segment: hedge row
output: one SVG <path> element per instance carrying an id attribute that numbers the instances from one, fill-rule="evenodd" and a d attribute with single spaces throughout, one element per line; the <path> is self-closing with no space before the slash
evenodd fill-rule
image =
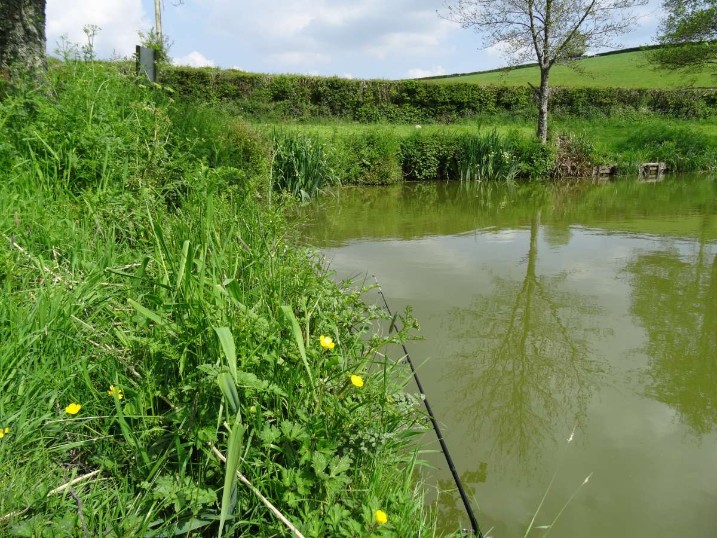
<path id="1" fill-rule="evenodd" d="M 163 69 L 161 81 L 183 96 L 204 100 L 232 101 L 240 112 L 251 117 L 283 119 L 336 118 L 362 122 L 449 123 L 463 118 L 504 113 L 519 114 L 533 114 L 535 107 L 533 90 L 526 86 L 513 87 L 487 86 L 466 83 L 440 84 L 414 80 L 397 81 L 344 79 L 336 77 L 315 77 L 296 75 L 264 75 L 204 68 L 181 68 Z M 551 101 L 553 112 L 578 116 L 635 113 L 660 114 L 683 118 L 703 118 L 717 114 L 717 91 L 686 89 L 676 90 L 654 89 L 554 88 Z"/>

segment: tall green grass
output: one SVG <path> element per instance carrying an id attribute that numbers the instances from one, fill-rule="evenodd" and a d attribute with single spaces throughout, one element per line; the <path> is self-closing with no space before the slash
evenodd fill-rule
<path id="1" fill-rule="evenodd" d="M 130 76 L 92 63 L 68 62 L 49 73 L 47 88 L 15 88 L 0 103 L 0 159 L 9 171 L 0 186 L 0 427 L 0 534 L 11 536 L 289 536 L 291 532 L 277 512 L 306 536 L 431 536 L 430 516 L 424 512 L 420 488 L 412 482 L 415 457 L 412 436 L 422 429 L 416 409 L 399 396 L 409 372 L 380 352 L 386 343 L 376 332 L 377 312 L 367 309 L 357 293 L 336 288 L 319 262 L 297 247 L 281 206 L 269 200 L 267 147 L 250 127 L 223 116 L 217 110 L 178 103 L 161 88 L 144 88 Z M 378 526 L 373 516 L 378 508 L 388 513 L 388 524 Z M 325 350 L 318 337 L 332 337 L 336 347 Z M 230 133 L 218 133 L 215 123 L 236 128 Z M 350 376 L 362 376 L 363 387 L 352 385 Z"/>
<path id="2" fill-rule="evenodd" d="M 275 131 L 272 138 L 273 152 L 271 171 L 272 185 L 275 190 L 289 192 L 299 199 L 307 201 L 316 195 L 321 189 L 338 182 L 330 166 L 323 143 L 315 137 L 300 132 L 284 131 Z"/>
<path id="3" fill-rule="evenodd" d="M 507 180 L 512 181 L 520 171 L 520 165 L 514 152 L 513 144 L 508 140 L 500 135 L 495 129 L 486 134 L 470 136 L 462 139 L 459 152 L 457 152 L 456 161 L 457 174 L 461 181 Z"/>

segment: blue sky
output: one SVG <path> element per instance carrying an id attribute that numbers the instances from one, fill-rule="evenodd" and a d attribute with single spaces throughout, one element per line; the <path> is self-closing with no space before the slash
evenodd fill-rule
<path id="1" fill-rule="evenodd" d="M 246 0 L 184 0 L 180 6 L 176 0 L 164 0 L 163 30 L 173 43 L 169 54 L 176 63 L 198 66 L 207 65 L 270 73 L 296 73 L 364 78 L 384 78 L 393 79 L 477 71 L 506 65 L 508 61 L 497 48 L 481 49 L 481 37 L 437 16 L 443 5 L 443 0 L 265 0 L 261 2 Z M 72 42 L 84 43 L 83 25 L 95 24 L 102 28 L 94 42 L 100 57 L 129 56 L 138 42 L 137 31 L 154 27 L 154 0 L 47 0 L 47 34 L 49 52 L 55 50 L 62 34 Z M 640 18 L 633 32 L 616 38 L 616 44 L 623 47 L 652 44 L 661 15 L 660 0 L 651 0 L 648 5 L 639 9 Z"/>

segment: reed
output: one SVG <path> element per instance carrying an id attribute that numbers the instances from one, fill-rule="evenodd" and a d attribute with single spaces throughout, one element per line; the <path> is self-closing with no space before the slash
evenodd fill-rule
<path id="1" fill-rule="evenodd" d="M 329 185 L 338 183 L 337 179 L 330 168 L 323 144 L 316 138 L 310 135 L 293 131 L 275 131 L 272 137 L 273 144 L 272 177 L 273 188 L 278 191 L 285 191 L 304 201 L 311 199 L 322 189 Z"/>
<path id="2" fill-rule="evenodd" d="M 513 142 L 501 135 L 494 129 L 489 132 L 466 136 L 461 138 L 455 160 L 456 176 L 463 182 L 472 181 L 513 180 L 520 170 L 520 164 L 515 155 L 515 148 Z"/>

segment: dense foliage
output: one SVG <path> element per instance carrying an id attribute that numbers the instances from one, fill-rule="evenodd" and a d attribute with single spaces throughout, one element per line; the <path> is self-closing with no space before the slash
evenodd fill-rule
<path id="1" fill-rule="evenodd" d="M 451 83 L 438 84 L 422 81 L 357 80 L 289 75 L 263 75 L 213 69 L 171 68 L 162 72 L 162 81 L 180 95 L 208 102 L 231 102 L 239 113 L 251 118 L 308 120 L 320 118 L 335 118 L 360 122 L 447 123 L 504 113 L 526 116 L 534 115 L 535 101 L 532 88 L 526 86 L 484 86 L 473 84 Z M 684 89 L 680 90 L 604 88 L 553 88 L 551 95 L 551 108 L 555 113 L 582 116 L 592 115 L 609 116 L 630 111 L 646 114 L 658 114 L 681 118 L 701 118 L 714 115 L 717 111 L 717 91 Z"/>
<path id="2" fill-rule="evenodd" d="M 6 173 L 0 188 L 0 493 L 0 534 L 6 536 L 167 536 L 180 535 L 287 536 L 291 533 L 257 495 L 261 493 L 306 536 L 422 536 L 432 534 L 413 477 L 415 451 L 409 441 L 421 427 L 415 399 L 401 392 L 406 367 L 385 355 L 385 339 L 377 335 L 375 323 L 383 314 L 364 305 L 357 294 L 335 287 L 323 266 L 295 244 L 295 236 L 269 183 L 270 141 L 239 120 L 210 107 L 176 102 L 161 89 L 144 87 L 112 66 L 70 61 L 50 72 L 46 88 L 12 88 L 0 102 L 0 164 Z"/>
<path id="3" fill-rule="evenodd" d="M 706 67 L 714 69 L 714 65 L 717 60 L 717 2 L 713 0 L 664 0 L 663 5 L 666 15 L 661 25 L 658 37 L 661 43 L 668 46 L 653 50 L 651 57 L 656 64 L 664 69 L 701 69 Z"/>

